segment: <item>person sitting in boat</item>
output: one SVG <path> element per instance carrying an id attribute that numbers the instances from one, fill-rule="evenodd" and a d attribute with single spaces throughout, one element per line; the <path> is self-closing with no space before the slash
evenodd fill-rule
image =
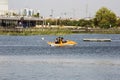
<path id="1" fill-rule="evenodd" d="M 60 44 L 61 40 L 62 41 L 61 37 L 57 37 L 59 38 L 56 38 L 55 42 L 56 44 Z"/>
<path id="2" fill-rule="evenodd" d="M 63 43 L 67 42 L 62 40 L 65 38 L 61 37 L 56 38 L 55 44 L 56 43 L 57 44 Z"/>
<path id="3" fill-rule="evenodd" d="M 62 43 L 66 43 L 67 41 L 63 39 L 65 38 L 61 37 L 61 39 Z"/>
<path id="4" fill-rule="evenodd" d="M 56 45 L 58 42 L 58 38 L 56 38 L 55 41 Z"/>

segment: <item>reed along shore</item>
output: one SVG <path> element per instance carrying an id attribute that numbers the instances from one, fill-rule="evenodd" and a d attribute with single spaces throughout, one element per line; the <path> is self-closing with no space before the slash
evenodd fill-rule
<path id="1" fill-rule="evenodd" d="M 120 29 L 84 29 L 70 28 L 0 28 L 0 35 L 24 35 L 22 36 L 29 35 L 60 35 L 75 34 L 80 34 L 84 33 L 89 34 L 120 34 Z"/>

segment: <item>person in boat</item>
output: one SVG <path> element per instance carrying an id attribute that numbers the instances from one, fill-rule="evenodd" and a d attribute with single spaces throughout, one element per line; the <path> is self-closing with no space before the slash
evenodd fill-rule
<path id="1" fill-rule="evenodd" d="M 61 37 L 57 37 L 59 38 L 56 38 L 55 42 L 56 44 L 65 43 L 67 41 L 62 40 L 65 38 Z"/>
<path id="2" fill-rule="evenodd" d="M 66 43 L 67 41 L 63 39 L 65 38 L 61 37 L 61 39 L 62 43 Z"/>
<path id="3" fill-rule="evenodd" d="M 58 42 L 58 38 L 56 38 L 55 41 L 56 45 Z"/>
<path id="4" fill-rule="evenodd" d="M 57 37 L 55 41 L 56 44 L 59 44 L 61 41 L 62 40 L 61 37 Z"/>

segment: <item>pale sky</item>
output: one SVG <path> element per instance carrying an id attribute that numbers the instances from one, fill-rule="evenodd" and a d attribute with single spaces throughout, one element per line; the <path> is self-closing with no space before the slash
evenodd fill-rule
<path id="1" fill-rule="evenodd" d="M 47 17 L 52 14 L 53 14 L 54 17 L 67 17 L 78 18 L 82 18 L 87 16 L 88 17 L 90 16 L 91 17 L 95 15 L 96 11 L 100 8 L 104 6 L 105 7 L 106 7 L 116 13 L 117 16 L 120 16 L 120 0 L 9 0 L 9 9 L 16 9 L 14 10 L 18 9 L 19 10 L 25 8 L 37 9 L 40 10 L 41 15 Z"/>

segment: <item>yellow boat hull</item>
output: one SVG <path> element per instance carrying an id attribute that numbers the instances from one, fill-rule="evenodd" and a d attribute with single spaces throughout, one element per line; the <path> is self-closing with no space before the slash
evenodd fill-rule
<path id="1" fill-rule="evenodd" d="M 69 40 L 68 40 L 64 43 L 60 43 L 50 42 L 46 42 L 51 46 L 60 46 L 58 47 L 65 46 L 72 46 L 78 44 L 76 42 Z"/>

